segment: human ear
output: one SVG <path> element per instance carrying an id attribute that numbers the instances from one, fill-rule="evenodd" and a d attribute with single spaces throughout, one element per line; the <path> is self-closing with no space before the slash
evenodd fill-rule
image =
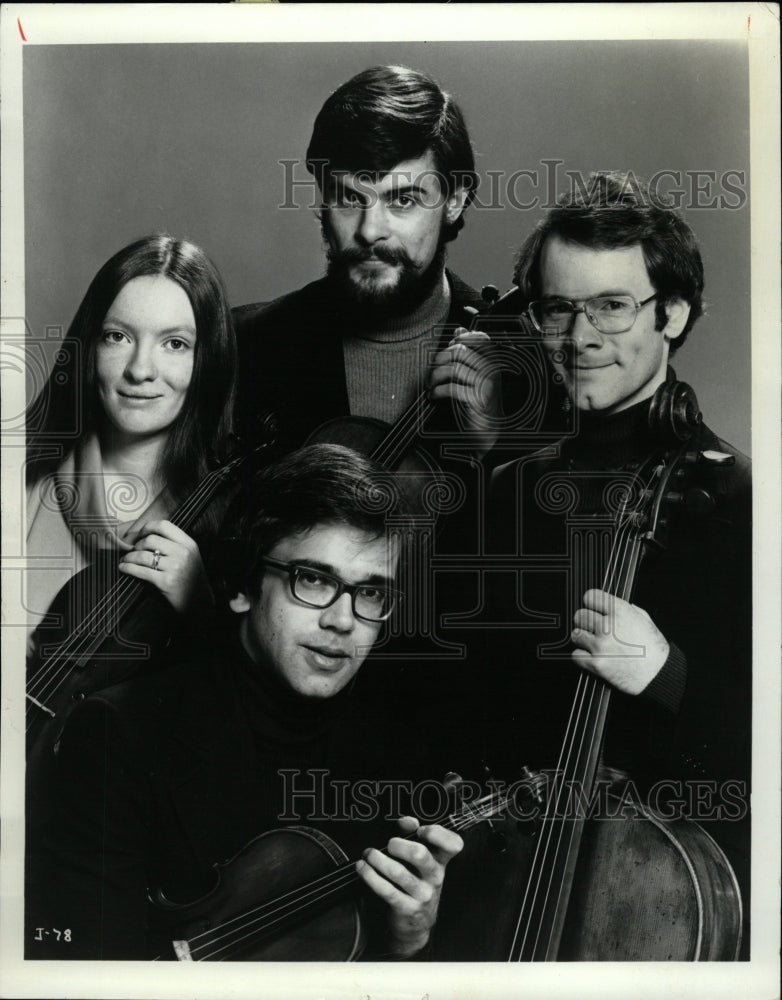
<path id="1" fill-rule="evenodd" d="M 674 340 L 680 336 L 687 322 L 690 312 L 690 305 L 682 299 L 676 297 L 665 304 L 667 320 L 666 324 L 662 332 L 667 341 Z"/>
<path id="2" fill-rule="evenodd" d="M 241 614 L 250 610 L 251 605 L 249 599 L 245 594 L 240 592 L 229 601 L 229 606 L 233 612 Z"/>
<path id="3" fill-rule="evenodd" d="M 453 191 L 446 200 L 446 210 L 445 215 L 446 221 L 450 226 L 457 221 L 465 209 L 469 191 L 465 186 L 460 184 Z"/>

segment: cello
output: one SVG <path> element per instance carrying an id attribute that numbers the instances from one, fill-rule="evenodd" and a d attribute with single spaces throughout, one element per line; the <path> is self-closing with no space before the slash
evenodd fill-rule
<path id="1" fill-rule="evenodd" d="M 594 960 L 677 961 L 737 960 L 741 943 L 742 902 L 736 878 L 723 851 L 703 829 L 691 820 L 663 820 L 642 803 L 608 796 L 615 805 L 614 817 L 590 818 L 583 804 L 591 799 L 598 782 L 602 745 L 611 690 L 598 676 L 581 671 L 560 754 L 537 829 L 521 897 L 499 917 L 505 933 L 491 957 L 514 961 Z M 700 449 L 701 417 L 693 391 L 683 383 L 665 382 L 653 399 L 649 417 L 666 444 L 635 471 L 633 483 L 617 505 L 612 543 L 602 589 L 630 601 L 643 554 L 650 546 L 665 546 L 667 503 L 685 503 L 700 511 L 709 510 L 714 500 L 701 489 L 686 490 L 687 468 L 698 462 L 723 466 L 732 463 L 732 456 Z"/>

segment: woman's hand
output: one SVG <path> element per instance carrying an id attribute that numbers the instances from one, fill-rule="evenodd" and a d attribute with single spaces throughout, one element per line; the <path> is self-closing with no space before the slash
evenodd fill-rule
<path id="1" fill-rule="evenodd" d="M 403 832 L 417 834 L 413 839 L 394 837 L 388 842 L 387 855 L 375 849 L 366 849 L 362 860 L 357 862 L 356 869 L 362 880 L 389 907 L 387 920 L 390 952 L 396 957 L 402 959 L 412 956 L 426 945 L 436 919 L 446 864 L 463 849 L 463 841 L 457 834 L 438 825 L 422 826 L 412 817 L 403 817 L 399 822 Z"/>
<path id="2" fill-rule="evenodd" d="M 188 613 L 213 603 L 213 597 L 198 546 L 191 537 L 167 520 L 155 520 L 145 524 L 138 530 L 134 547 L 124 554 L 118 566 L 121 572 L 145 581 L 156 587 L 176 610 L 183 614 Z"/>

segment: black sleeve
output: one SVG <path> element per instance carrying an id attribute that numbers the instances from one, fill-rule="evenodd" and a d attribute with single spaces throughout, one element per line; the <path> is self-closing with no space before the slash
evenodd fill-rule
<path id="1" fill-rule="evenodd" d="M 130 731 L 126 732 L 116 708 L 98 696 L 86 700 L 73 714 L 62 736 L 57 761 L 52 821 L 30 849 L 29 867 L 34 870 L 33 889 L 27 896 L 27 957 L 70 959 L 146 959 L 146 869 L 149 804 L 146 781 L 139 763 L 144 755 Z"/>

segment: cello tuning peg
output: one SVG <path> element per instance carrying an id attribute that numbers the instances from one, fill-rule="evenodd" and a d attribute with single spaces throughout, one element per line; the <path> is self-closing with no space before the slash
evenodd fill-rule
<path id="1" fill-rule="evenodd" d="M 507 850 L 507 836 L 501 831 L 494 829 L 490 821 L 491 829 L 488 838 L 488 845 L 490 849 L 496 853 L 505 853 Z"/>
<path id="2" fill-rule="evenodd" d="M 699 461 L 705 464 L 717 466 L 731 466 L 735 464 L 735 457 L 730 454 L 721 452 L 714 450 L 704 450 L 698 454 Z"/>
<path id="3" fill-rule="evenodd" d="M 716 505 L 713 496 L 706 490 L 702 488 L 692 488 L 685 491 L 683 501 L 687 510 L 693 513 L 702 514 L 710 513 L 714 510 Z"/>
<path id="4" fill-rule="evenodd" d="M 689 513 L 702 514 L 711 513 L 716 505 L 713 497 L 706 489 L 694 487 L 682 492 L 673 491 L 666 494 L 666 500 L 670 503 L 684 507 Z"/>

